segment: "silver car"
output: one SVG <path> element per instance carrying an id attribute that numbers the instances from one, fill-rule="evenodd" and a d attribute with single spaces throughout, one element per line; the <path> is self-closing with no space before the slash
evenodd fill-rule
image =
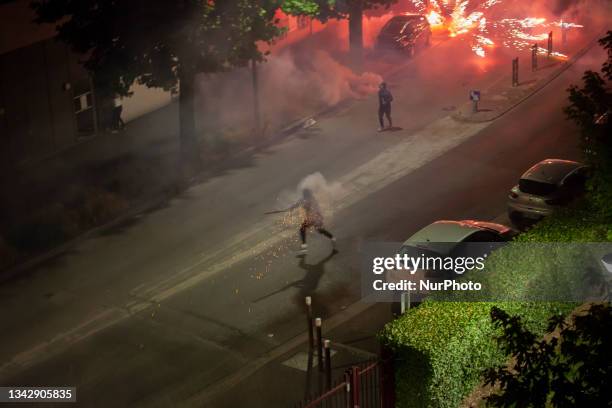
<path id="1" fill-rule="evenodd" d="M 578 162 L 558 159 L 546 159 L 533 166 L 522 175 L 518 184 L 512 188 L 508 200 L 508 214 L 511 220 L 517 221 L 525 218 L 530 219 L 539 219 L 549 215 L 560 207 L 568 205 L 573 200 L 584 193 L 586 181 L 588 177 L 588 166 Z"/>
<path id="2" fill-rule="evenodd" d="M 452 221 L 448 220 L 441 220 L 430 224 L 414 234 L 403 243 L 402 247 L 402 251 L 412 250 L 417 249 L 417 252 L 427 252 L 435 256 L 445 257 L 448 256 L 459 256 L 461 252 L 468 248 L 464 245 L 459 245 L 465 243 L 490 243 L 490 251 L 499 246 L 494 243 L 510 241 L 518 232 L 507 226 L 491 222 L 471 220 Z M 484 250 L 484 245 L 479 247 Z"/>
<path id="3" fill-rule="evenodd" d="M 414 234 L 404 242 L 398 254 L 412 254 L 416 256 L 446 257 L 450 256 L 454 257 L 466 255 L 465 251 L 471 249 L 461 243 L 484 243 L 478 247 L 479 251 L 486 250 L 487 254 L 501 246 L 504 242 L 509 241 L 518 233 L 508 226 L 486 221 L 466 220 L 457 221 L 441 220 L 428 225 Z M 443 276 L 437 271 L 420 269 L 412 273 L 393 269 L 386 272 L 386 281 L 396 283 L 405 279 L 416 280 Z M 403 307 L 401 302 L 399 298 L 392 305 L 392 313 L 397 316 L 403 313 Z M 426 296 L 426 292 L 421 292 L 410 301 L 418 303 Z"/>

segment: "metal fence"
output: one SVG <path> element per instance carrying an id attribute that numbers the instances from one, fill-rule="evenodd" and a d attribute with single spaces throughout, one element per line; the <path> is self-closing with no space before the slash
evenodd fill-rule
<path id="1" fill-rule="evenodd" d="M 345 371 L 343 379 L 337 381 L 326 391 L 317 396 L 310 397 L 296 405 L 295 408 L 389 408 L 393 407 L 393 399 L 389 392 L 389 386 L 387 385 L 393 373 L 387 370 L 384 363 L 380 361 L 375 361 L 364 364 L 353 366 Z"/>

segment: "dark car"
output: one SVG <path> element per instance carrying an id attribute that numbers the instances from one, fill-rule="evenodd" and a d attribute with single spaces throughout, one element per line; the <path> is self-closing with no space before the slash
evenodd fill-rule
<path id="1" fill-rule="evenodd" d="M 420 49 L 429 45 L 431 38 L 431 30 L 430 25 L 427 19 L 424 15 L 416 14 L 402 14 L 391 18 L 383 27 L 377 38 L 376 48 L 380 50 L 396 50 L 405 52 L 412 56 Z"/>

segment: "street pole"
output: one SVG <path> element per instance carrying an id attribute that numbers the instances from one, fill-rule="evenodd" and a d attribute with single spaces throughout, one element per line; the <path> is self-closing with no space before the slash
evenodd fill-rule
<path id="1" fill-rule="evenodd" d="M 332 383 L 332 377 L 331 354 L 330 343 L 329 339 L 324 341 L 325 357 L 326 379 L 326 386 L 328 390 L 331 389 Z"/>
<path id="2" fill-rule="evenodd" d="M 312 299 L 310 296 L 306 296 L 305 299 L 306 308 L 307 322 L 308 331 L 309 339 L 309 349 L 312 350 L 314 349 L 314 336 L 313 329 L 312 306 Z"/>
<path id="3" fill-rule="evenodd" d="M 534 72 L 538 70 L 538 63 L 537 56 L 539 47 L 537 43 L 532 46 L 532 71 Z"/>
<path id="4" fill-rule="evenodd" d="M 322 319 L 318 317 L 315 319 L 315 323 L 317 335 L 317 355 L 318 361 L 319 371 L 323 371 L 324 367 L 323 366 L 323 350 L 322 327 Z"/>
<path id="5" fill-rule="evenodd" d="M 519 58 L 517 57 L 512 60 L 512 86 L 516 88 L 519 84 Z"/>

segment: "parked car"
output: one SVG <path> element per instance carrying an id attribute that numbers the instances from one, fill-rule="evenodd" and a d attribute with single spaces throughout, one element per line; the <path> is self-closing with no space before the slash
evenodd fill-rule
<path id="1" fill-rule="evenodd" d="M 466 243 L 491 243 L 488 253 L 497 247 L 496 243 L 509 241 L 516 235 L 516 231 L 507 226 L 491 222 L 471 220 L 454 221 L 444 220 L 439 220 L 425 227 L 414 234 L 403 243 L 402 249 L 406 251 L 411 248 L 417 248 L 419 253 L 424 251 L 436 256 L 460 256 L 467 247 L 459 244 Z"/>
<path id="2" fill-rule="evenodd" d="M 455 221 L 441 220 L 428 225 L 414 234 L 404 242 L 399 252 L 400 255 L 408 254 L 414 257 L 421 256 L 439 258 L 467 256 L 483 256 L 504 245 L 503 243 L 511 240 L 518 233 L 513 229 L 507 226 L 491 222 L 470 220 Z M 432 278 L 447 278 L 450 273 L 433 270 L 419 270 L 411 274 L 405 271 L 389 270 L 386 276 L 386 282 L 397 282 L 410 277 L 411 280 Z M 398 315 L 402 312 L 398 294 L 397 299 L 392 305 L 392 313 Z M 425 293 L 413 297 L 411 301 L 417 303 L 421 301 Z M 485 247 L 481 245 L 476 248 L 461 243 L 484 243 Z M 474 250 L 478 250 L 478 254 L 473 254 Z"/>
<path id="3" fill-rule="evenodd" d="M 577 198 L 584 194 L 586 181 L 588 177 L 589 167 L 576 161 L 553 159 L 546 159 L 534 165 L 521 176 L 517 185 L 512 188 L 508 200 L 508 214 L 511 220 L 518 221 L 526 218 L 537 220 L 549 215 L 557 209 L 567 205 Z"/>
<path id="4" fill-rule="evenodd" d="M 382 28 L 377 38 L 376 48 L 380 50 L 396 50 L 406 52 L 412 57 L 419 49 L 429 46 L 431 39 L 431 28 L 427 19 L 424 15 L 416 14 L 402 14 L 391 18 Z"/>
<path id="5" fill-rule="evenodd" d="M 513 229 L 507 226 L 491 222 L 471 220 L 454 221 L 444 220 L 440 220 L 428 225 L 414 234 L 404 242 L 404 246 L 414 243 L 450 243 L 473 242 L 500 242 L 507 241 L 513 237 L 516 233 Z"/>

